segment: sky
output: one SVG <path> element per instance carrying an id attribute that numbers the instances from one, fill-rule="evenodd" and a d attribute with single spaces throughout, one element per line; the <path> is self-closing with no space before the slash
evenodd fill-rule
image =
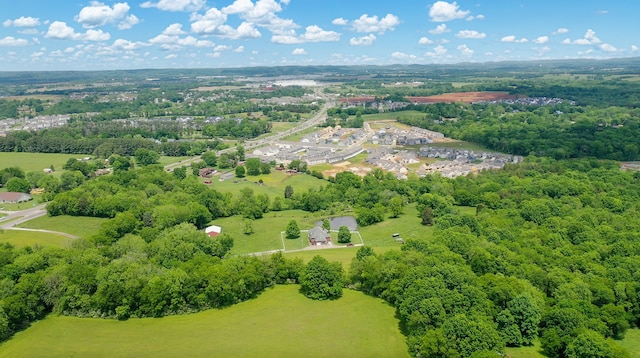
<path id="1" fill-rule="evenodd" d="M 113 1 L 57 0 L 0 0 L 0 71 L 95 70 L 158 68 L 206 68 L 295 65 L 356 65 L 433 64 L 587 58 L 598 59 L 640 56 L 640 0 L 474 0 L 470 1 L 362 0 L 128 0 Z"/>

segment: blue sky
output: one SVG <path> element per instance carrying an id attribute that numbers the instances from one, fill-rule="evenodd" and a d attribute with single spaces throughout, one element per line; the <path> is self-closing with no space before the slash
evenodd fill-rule
<path id="1" fill-rule="evenodd" d="M 640 22 L 635 18 L 640 12 L 640 1 L 614 0 L 605 1 L 525 0 L 422 1 L 312 0 L 139 0 L 103 1 L 3 0 L 0 4 L 0 70 L 93 70 L 159 68 L 196 68 L 291 65 L 430 64 L 519 60 L 583 58 L 597 59 L 640 56 Z"/>

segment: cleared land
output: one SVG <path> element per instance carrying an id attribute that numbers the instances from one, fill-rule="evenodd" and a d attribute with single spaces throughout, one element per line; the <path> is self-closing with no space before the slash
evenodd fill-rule
<path id="1" fill-rule="evenodd" d="M 5 230 L 0 233 L 0 242 L 5 242 L 19 248 L 36 245 L 43 246 L 68 247 L 73 240 L 64 236 L 50 233 L 15 230 Z"/>
<path id="2" fill-rule="evenodd" d="M 327 182 L 309 175 L 303 174 L 289 174 L 272 169 L 270 174 L 266 175 L 252 176 L 244 178 L 234 178 L 220 182 L 218 175 L 211 178 L 212 183 L 211 187 L 216 190 L 223 193 L 236 193 L 245 188 L 249 188 L 256 194 L 265 194 L 271 197 L 278 196 L 283 197 L 286 185 L 291 185 L 295 192 L 305 192 L 309 189 L 327 185 Z M 263 183 L 259 184 L 259 179 L 263 179 Z"/>
<path id="3" fill-rule="evenodd" d="M 25 228 L 50 230 L 63 232 L 82 238 L 90 237 L 98 232 L 101 224 L 108 220 L 104 218 L 84 217 L 77 217 L 64 215 L 52 217 L 48 216 L 43 216 L 18 225 L 18 227 Z"/>
<path id="4" fill-rule="evenodd" d="M 53 165 L 57 171 L 61 171 L 63 165 L 71 158 L 80 158 L 87 155 L 81 154 L 62 154 L 46 153 L 0 152 L 0 169 L 11 167 L 21 167 L 25 172 L 40 171 Z"/>
<path id="5" fill-rule="evenodd" d="M 299 294 L 297 285 L 278 286 L 265 292 L 258 298 L 221 310 L 212 310 L 190 315 L 172 316 L 159 319 L 132 319 L 124 321 L 53 316 L 36 323 L 0 346 L 0 357 L 117 357 L 373 357 L 408 357 L 405 338 L 400 332 L 393 308 L 382 301 L 354 291 L 345 290 L 343 297 L 335 301 L 312 301 Z"/>
<path id="6" fill-rule="evenodd" d="M 413 103 L 435 103 L 442 102 L 447 103 L 462 102 L 469 103 L 479 101 L 487 101 L 507 99 L 515 99 L 517 97 L 506 92 L 460 92 L 458 93 L 447 93 L 439 95 L 423 97 L 406 97 Z"/>

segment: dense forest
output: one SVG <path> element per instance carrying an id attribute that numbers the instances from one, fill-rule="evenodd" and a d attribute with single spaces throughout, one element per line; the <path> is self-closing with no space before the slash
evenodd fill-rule
<path id="1" fill-rule="evenodd" d="M 4 244 L 0 272 L 2 276 L 2 331 L 5 337 L 50 312 L 82 316 L 127 317 L 158 316 L 224 306 L 250 298 L 268 286 L 312 276 L 301 262 L 278 255 L 266 258 L 225 256 L 233 242 L 229 236 L 210 241 L 199 229 L 217 216 L 239 215 L 259 220 L 264 211 L 297 208 L 309 211 L 354 209 L 363 225 L 401 215 L 404 203 L 415 202 L 424 221 L 424 212 L 431 212 L 435 233 L 433 237 L 408 240 L 402 250 L 377 254 L 370 248 L 362 248 L 354 260 L 346 285 L 384 299 L 394 305 L 408 338 L 410 352 L 415 356 L 444 357 L 487 356 L 477 354 L 502 351 L 505 346 L 529 345 L 539 338 L 548 357 L 575 357 L 586 340 L 598 343 L 599 356 L 622 357 L 626 355 L 615 343 L 629 327 L 637 327 L 640 322 L 640 269 L 639 222 L 640 174 L 621 171 L 616 163 L 589 159 L 565 161 L 529 158 L 524 164 L 507 166 L 504 170 L 451 180 L 435 176 L 401 181 L 378 170 L 362 178 L 344 172 L 321 188 L 274 197 L 259 197 L 249 189 L 235 195 L 221 194 L 189 177 L 183 179 L 156 166 L 118 171 L 115 175 L 97 178 L 59 195 L 47 206 L 51 215 L 65 214 L 109 217 L 96 236 L 76 242 L 71 250 L 35 248 L 16 249 Z M 459 206 L 476 206 L 476 215 L 460 214 Z"/>

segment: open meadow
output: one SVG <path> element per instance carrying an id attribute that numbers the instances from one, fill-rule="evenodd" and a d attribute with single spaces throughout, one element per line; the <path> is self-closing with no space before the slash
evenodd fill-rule
<path id="1" fill-rule="evenodd" d="M 43 169 L 48 168 L 53 165 L 54 169 L 61 171 L 64 164 L 71 158 L 79 158 L 84 157 L 87 155 L 79 154 L 65 154 L 43 153 L 8 152 L 0 152 L 0 170 L 9 167 L 19 167 L 25 171 L 25 172 L 38 171 L 42 172 Z"/>
<path id="2" fill-rule="evenodd" d="M 79 238 L 87 238 L 97 233 L 101 224 L 108 220 L 105 218 L 83 217 L 77 217 L 65 215 L 59 216 L 43 216 L 18 225 L 18 227 L 25 228 L 50 230 L 68 233 Z"/>
<path id="3" fill-rule="evenodd" d="M 125 321 L 57 316 L 51 315 L 0 345 L 0 357 L 228 357 L 408 357 L 405 338 L 400 331 L 398 322 L 394 315 L 394 309 L 383 301 L 355 291 L 345 290 L 342 298 L 334 301 L 316 301 L 308 299 L 298 292 L 297 284 L 268 289 L 257 298 L 220 310 L 210 310 L 194 314 L 157 318 L 131 319 Z"/>
<path id="4" fill-rule="evenodd" d="M 305 192 L 309 189 L 327 185 L 326 181 L 316 178 L 310 175 L 302 174 L 290 174 L 272 169 L 271 173 L 266 175 L 262 174 L 257 176 L 249 176 L 245 178 L 235 178 L 222 181 L 216 176 L 213 177 L 211 187 L 216 190 L 223 193 L 236 193 L 245 188 L 249 188 L 256 194 L 265 194 L 271 197 L 284 195 L 285 186 L 290 185 L 294 188 L 294 192 Z M 259 184 L 261 178 L 263 183 Z"/>
<path id="5" fill-rule="evenodd" d="M 8 243 L 18 248 L 29 246 L 51 246 L 64 248 L 69 246 L 73 240 L 73 239 L 60 235 L 51 233 L 16 230 L 4 230 L 0 232 L 0 243 Z"/>

